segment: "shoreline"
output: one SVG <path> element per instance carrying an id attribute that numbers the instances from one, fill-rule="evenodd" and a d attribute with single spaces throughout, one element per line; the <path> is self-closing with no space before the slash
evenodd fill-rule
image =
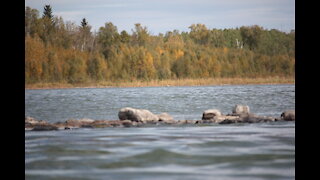
<path id="1" fill-rule="evenodd" d="M 93 82 L 85 83 L 74 84 L 64 83 L 45 83 L 25 84 L 25 90 L 46 89 L 60 89 L 83 88 L 120 88 L 143 87 L 169 87 L 182 86 L 180 87 L 187 86 L 210 86 L 233 85 L 262 85 L 285 84 L 295 84 L 295 77 L 279 77 L 275 77 L 243 78 L 209 78 L 187 79 L 180 79 L 158 80 L 143 81 L 141 80 L 112 82 L 112 81 Z"/>

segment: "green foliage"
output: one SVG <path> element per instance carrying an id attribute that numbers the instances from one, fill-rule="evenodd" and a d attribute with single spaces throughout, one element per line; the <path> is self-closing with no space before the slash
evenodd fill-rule
<path id="1" fill-rule="evenodd" d="M 258 46 L 260 42 L 263 28 L 260 27 L 256 25 L 249 27 L 242 26 L 240 29 L 241 35 L 244 42 L 244 44 L 248 46 L 250 50 L 254 50 L 254 49 L 258 48 Z"/>
<path id="2" fill-rule="evenodd" d="M 115 26 L 110 22 L 107 23 L 106 22 L 104 27 L 100 27 L 97 37 L 98 42 L 100 46 L 100 50 L 107 59 L 110 55 L 110 49 L 114 46 L 118 45 L 120 38 L 119 34 L 118 33 L 117 27 Z"/>
<path id="3" fill-rule="evenodd" d="M 46 4 L 41 19 L 38 11 L 29 7 L 25 8 L 25 73 L 26 83 L 51 82 L 83 83 L 89 81 L 125 81 L 186 78 L 246 77 L 281 76 L 293 76 L 295 72 L 295 32 L 286 33 L 276 30 L 267 30 L 257 26 L 245 26 L 234 29 L 209 29 L 203 24 L 191 24 L 189 32 L 169 31 L 164 34 L 151 35 L 146 27 L 138 23 L 134 25 L 131 35 L 124 30 L 119 34 L 116 26 L 109 21 L 96 33 L 92 33 L 90 24 L 84 17 L 78 26 L 71 22 L 64 22 L 62 18 L 53 16 L 51 6 Z"/>

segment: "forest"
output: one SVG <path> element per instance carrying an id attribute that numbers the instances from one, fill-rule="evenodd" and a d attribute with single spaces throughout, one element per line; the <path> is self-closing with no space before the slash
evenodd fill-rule
<path id="1" fill-rule="evenodd" d="M 257 25 L 226 29 L 209 29 L 203 24 L 193 24 L 189 26 L 189 32 L 180 32 L 176 30 L 168 31 L 164 34 L 153 35 L 149 32 L 147 27 L 139 23 L 134 24 L 131 32 L 124 31 L 119 32 L 116 25 L 111 22 L 107 22 L 97 30 L 93 32 L 89 22 L 84 18 L 79 23 L 64 21 L 62 17 L 54 16 L 51 5 L 45 5 L 42 13 L 30 7 L 25 8 L 25 84 L 44 83 L 71 83 L 69 84 L 108 81 L 132 81 L 139 80 L 144 81 L 170 79 L 217 78 L 237 78 L 248 77 L 252 78 L 265 77 L 295 77 L 295 30 L 288 33 L 273 29 L 269 30 Z"/>

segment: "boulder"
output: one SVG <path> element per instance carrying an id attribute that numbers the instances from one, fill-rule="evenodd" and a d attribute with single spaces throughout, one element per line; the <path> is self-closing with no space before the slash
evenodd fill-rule
<path id="1" fill-rule="evenodd" d="M 250 113 L 250 111 L 249 106 L 243 105 L 236 105 L 233 109 L 232 113 L 237 115 L 242 114 L 246 114 Z"/>
<path id="2" fill-rule="evenodd" d="M 148 110 L 142 109 L 138 109 L 128 107 L 120 109 L 118 116 L 120 120 L 129 120 L 137 122 L 141 122 L 145 123 L 150 122 L 155 122 L 159 120 L 159 117 L 156 115 L 152 113 Z"/>
<path id="3" fill-rule="evenodd" d="M 157 115 L 159 119 L 158 121 L 170 124 L 172 124 L 174 120 L 172 116 L 171 116 L 167 113 L 162 113 L 158 115 Z"/>
<path id="4" fill-rule="evenodd" d="M 284 111 L 281 115 L 281 118 L 286 121 L 295 121 L 295 110 L 286 110 L 288 111 Z"/>
<path id="5" fill-rule="evenodd" d="M 222 115 L 220 111 L 216 109 L 207 109 L 209 110 L 205 110 L 203 113 L 202 120 L 207 120 L 214 119 L 214 117 L 219 116 L 221 116 Z"/>

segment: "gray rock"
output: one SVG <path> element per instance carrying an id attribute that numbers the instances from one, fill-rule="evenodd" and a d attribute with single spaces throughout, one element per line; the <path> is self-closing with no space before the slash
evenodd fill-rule
<path id="1" fill-rule="evenodd" d="M 142 109 L 138 109 L 127 107 L 125 108 L 123 108 L 119 110 L 118 116 L 120 120 L 129 120 L 139 122 L 145 122 L 143 123 L 151 122 L 155 122 L 159 120 L 159 117 L 156 115 L 152 113 L 148 110 Z"/>
<path id="2" fill-rule="evenodd" d="M 233 109 L 232 113 L 235 114 L 246 114 L 250 113 L 250 111 L 249 106 L 243 105 L 236 105 Z"/>
<path id="3" fill-rule="evenodd" d="M 158 115 L 157 115 L 159 119 L 158 121 L 165 123 L 169 123 L 169 124 L 173 123 L 174 120 L 172 116 L 167 113 L 162 113 Z"/>
<path id="4" fill-rule="evenodd" d="M 295 110 L 286 110 L 288 111 L 284 111 L 281 115 L 281 118 L 286 121 L 295 121 Z"/>
<path id="5" fill-rule="evenodd" d="M 222 115 L 220 111 L 216 109 L 207 109 L 209 110 L 205 110 L 203 113 L 202 120 L 207 120 L 214 119 L 214 117 L 219 116 L 221 116 Z"/>

